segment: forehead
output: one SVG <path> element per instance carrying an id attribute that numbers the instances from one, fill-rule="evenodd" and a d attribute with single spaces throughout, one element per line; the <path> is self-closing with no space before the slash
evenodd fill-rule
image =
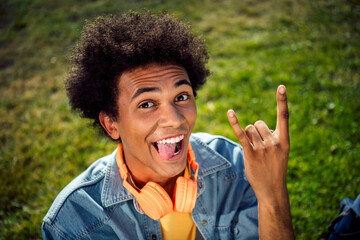
<path id="1" fill-rule="evenodd" d="M 120 77 L 119 82 L 119 87 L 120 93 L 127 89 L 128 90 L 149 85 L 159 85 L 164 84 L 164 81 L 174 82 L 180 80 L 186 80 L 190 83 L 186 70 L 182 66 L 173 64 L 162 65 L 156 64 L 149 64 L 149 65 L 138 67 L 129 71 L 124 72 Z"/>

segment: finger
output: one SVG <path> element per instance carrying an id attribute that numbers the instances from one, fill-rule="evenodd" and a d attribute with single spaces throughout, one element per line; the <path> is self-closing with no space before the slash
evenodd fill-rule
<path id="1" fill-rule="evenodd" d="M 289 119 L 289 115 L 287 101 L 286 89 L 284 85 L 280 85 L 277 90 L 277 96 L 276 94 L 277 102 L 277 125 L 276 129 L 279 133 L 280 142 L 289 142 L 289 127 L 288 123 Z"/>
<path id="2" fill-rule="evenodd" d="M 253 125 L 248 125 L 245 130 L 246 134 L 252 143 L 254 147 L 261 145 L 263 145 L 263 140 L 260 135 L 255 126 Z"/>
<path id="3" fill-rule="evenodd" d="M 249 128 L 253 127 L 251 126 L 253 125 L 248 125 L 247 127 L 246 125 L 245 132 L 245 133 L 249 140 L 252 145 L 254 140 L 253 138 L 253 135 L 250 133 Z"/>
<path id="4" fill-rule="evenodd" d="M 261 120 L 258 121 L 253 124 L 260 135 L 261 138 L 265 141 L 267 141 L 265 140 L 272 136 L 272 134 L 271 130 L 270 130 L 265 122 Z"/>
<path id="5" fill-rule="evenodd" d="M 243 148 L 250 148 L 251 146 L 250 142 L 244 131 L 241 127 L 234 111 L 230 109 L 231 110 L 228 110 L 227 114 L 229 122 L 235 134 Z"/>

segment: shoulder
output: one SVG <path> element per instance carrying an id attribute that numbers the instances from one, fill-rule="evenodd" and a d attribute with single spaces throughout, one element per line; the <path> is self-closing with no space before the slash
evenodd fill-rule
<path id="1" fill-rule="evenodd" d="M 225 137 L 218 135 L 214 135 L 206 133 L 195 133 L 191 135 L 190 141 L 194 149 L 195 148 L 203 148 L 206 150 L 201 152 L 207 151 L 211 154 L 218 154 L 232 163 L 236 162 L 236 160 L 243 159 L 243 150 L 241 146 L 233 141 Z"/>
<path id="2" fill-rule="evenodd" d="M 191 135 L 190 141 L 198 162 L 200 166 L 200 171 L 203 171 L 204 175 L 209 175 L 206 173 L 211 173 L 220 171 L 225 174 L 226 178 L 241 178 L 246 179 L 244 164 L 243 150 L 240 145 L 222 136 L 217 135 L 213 135 L 206 133 L 195 133 Z M 212 167 L 210 171 L 210 166 Z M 218 174 L 222 175 L 221 173 Z"/>
<path id="3" fill-rule="evenodd" d="M 195 133 L 191 134 L 190 142 L 198 141 L 196 142 L 202 142 L 202 143 L 212 147 L 213 148 L 220 147 L 218 146 L 222 147 L 226 146 L 232 148 L 238 148 L 242 149 L 242 147 L 237 143 L 223 136 L 219 135 L 213 135 L 208 133 L 202 132 L 197 132 L 199 133 Z"/>
<path id="4" fill-rule="evenodd" d="M 102 207 L 101 198 L 101 191 L 104 183 L 104 179 L 107 169 L 107 167 L 113 157 L 114 154 L 101 158 L 96 161 L 77 177 L 66 186 L 57 196 L 43 220 L 47 227 L 51 226 L 59 235 L 70 232 L 75 233 L 80 236 L 86 232 L 85 226 L 80 226 L 80 222 L 86 222 L 91 225 L 99 225 L 101 222 L 106 221 L 107 215 L 106 210 Z"/>

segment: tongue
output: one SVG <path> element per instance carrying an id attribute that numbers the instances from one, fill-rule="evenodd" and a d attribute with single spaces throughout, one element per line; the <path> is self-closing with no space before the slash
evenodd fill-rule
<path id="1" fill-rule="evenodd" d="M 176 147 L 176 143 L 168 144 L 162 144 L 158 143 L 158 151 L 161 159 L 166 160 L 170 159 L 170 158 L 174 155 Z"/>

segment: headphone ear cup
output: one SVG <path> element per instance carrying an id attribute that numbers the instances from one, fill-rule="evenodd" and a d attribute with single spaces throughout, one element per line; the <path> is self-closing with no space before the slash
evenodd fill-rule
<path id="1" fill-rule="evenodd" d="M 139 192 L 138 198 L 136 198 L 141 208 L 147 216 L 155 220 L 157 220 L 161 218 L 167 214 L 173 212 L 173 204 L 169 196 L 165 190 L 158 184 L 154 182 L 148 182 Z"/>
<path id="2" fill-rule="evenodd" d="M 188 179 L 184 177 L 178 177 L 178 178 L 175 185 L 173 198 L 174 210 L 175 212 L 182 213 L 191 213 L 193 209 L 195 206 L 197 194 L 197 183 L 190 179 Z"/>

